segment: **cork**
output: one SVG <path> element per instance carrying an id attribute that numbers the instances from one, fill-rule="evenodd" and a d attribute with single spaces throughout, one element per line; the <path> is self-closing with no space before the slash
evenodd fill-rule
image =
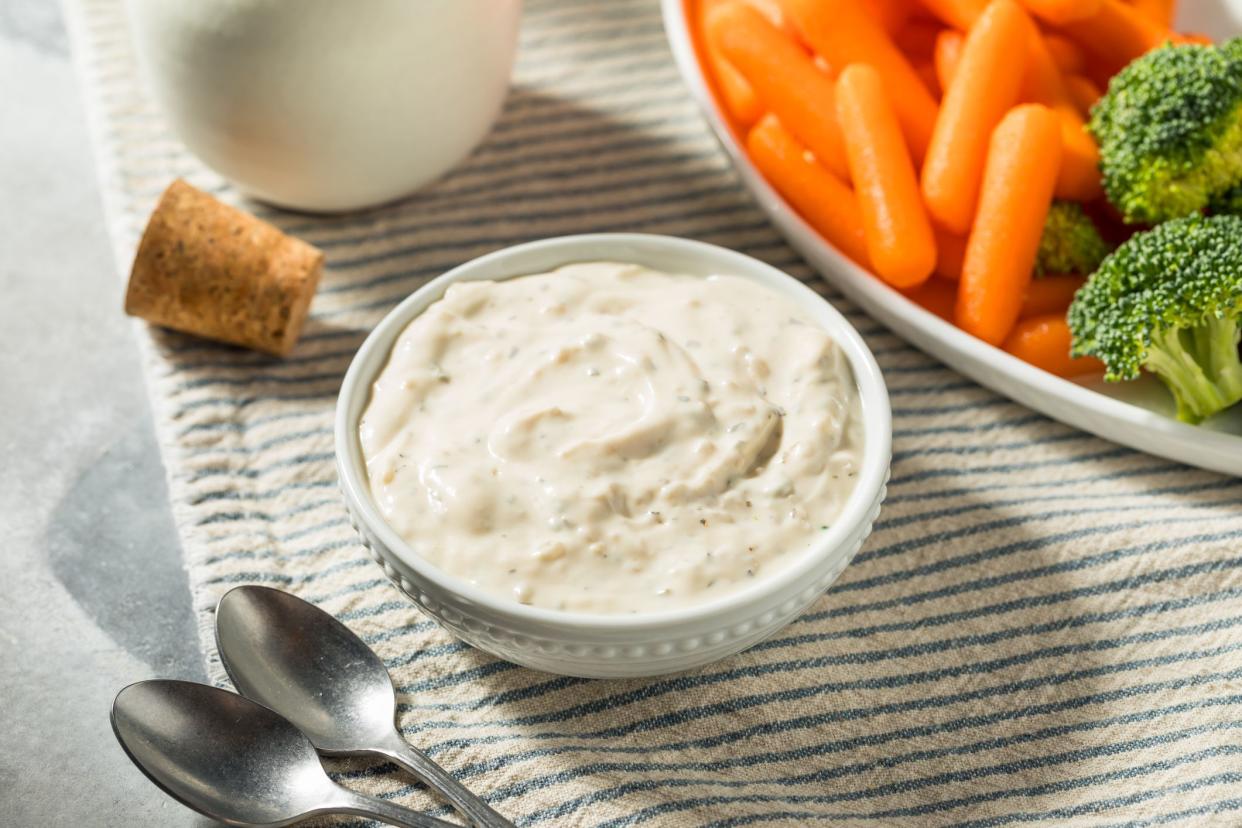
<path id="1" fill-rule="evenodd" d="M 286 355 L 297 341 L 322 272 L 323 253 L 312 245 L 287 235 L 260 219 L 224 204 L 178 178 L 166 189 L 148 223 L 135 256 L 125 300 L 125 312 L 160 326 L 280 356 Z"/>

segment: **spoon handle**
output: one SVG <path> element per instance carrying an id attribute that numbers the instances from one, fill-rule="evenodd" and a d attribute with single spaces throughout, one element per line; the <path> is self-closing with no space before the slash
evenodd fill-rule
<path id="1" fill-rule="evenodd" d="M 348 814 L 372 818 L 400 828 L 460 828 L 460 826 L 430 816 L 406 807 L 381 799 L 362 795 L 338 785 L 337 797 L 321 813 Z"/>
<path id="2" fill-rule="evenodd" d="M 502 816 L 469 790 L 429 757 L 394 734 L 395 739 L 377 752 L 396 763 L 443 796 L 476 828 L 514 828 L 513 823 Z"/>

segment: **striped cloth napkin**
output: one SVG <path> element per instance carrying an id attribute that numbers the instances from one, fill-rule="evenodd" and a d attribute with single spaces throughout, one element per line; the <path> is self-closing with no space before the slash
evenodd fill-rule
<path id="1" fill-rule="evenodd" d="M 756 210 L 704 125 L 673 68 L 654 0 L 530 0 L 525 11 L 515 82 L 502 118 L 483 147 L 452 175 L 408 201 L 359 216 L 318 219 L 245 205 L 327 251 L 329 266 L 302 343 L 281 362 L 138 325 L 162 448 L 211 677 L 225 683 L 210 634 L 212 608 L 223 590 L 240 583 L 272 584 L 295 592 L 339 616 L 376 648 L 394 673 L 405 734 L 522 826 L 932 825 L 1242 824 L 1242 483 L 1121 448 L 1034 413 L 948 370 L 860 314 L 801 262 Z M 691 673 L 650 680 L 596 681 L 548 676 L 506 663 L 455 642 L 392 588 L 355 539 L 336 489 L 330 428 L 336 391 L 353 352 L 383 313 L 429 278 L 471 257 L 529 238 L 602 230 L 648 231 L 699 238 L 748 252 L 806 280 L 849 316 L 881 361 L 895 405 L 893 475 L 884 512 L 860 555 L 826 596 L 781 634 L 742 655 Z M 139 84 L 121 0 L 66 0 L 120 271 L 125 274 L 142 224 L 162 188 L 176 175 L 237 204 L 237 193 L 185 154 Z M 387 765 L 342 765 L 342 778 L 359 789 L 435 810 L 438 804 Z"/>

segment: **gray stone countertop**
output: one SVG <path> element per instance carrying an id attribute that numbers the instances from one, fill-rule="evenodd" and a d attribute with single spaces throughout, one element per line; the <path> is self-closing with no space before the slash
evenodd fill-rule
<path id="1" fill-rule="evenodd" d="M 179 544 L 172 520 L 131 322 L 121 314 L 122 281 L 114 271 L 83 112 L 58 6 L 47 0 L 6 0 L 0 6 L 0 291 L 0 643 L 0 823 L 9 826 L 210 825 L 162 794 L 130 764 L 112 735 L 108 715 L 114 693 L 129 682 L 155 676 L 202 679 L 203 672 Z"/>

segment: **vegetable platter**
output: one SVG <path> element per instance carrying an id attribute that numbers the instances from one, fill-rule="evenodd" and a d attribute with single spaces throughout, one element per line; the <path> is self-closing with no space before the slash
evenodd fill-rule
<path id="1" fill-rule="evenodd" d="M 1237 183 L 1242 155 L 1242 107 L 1197 128 L 1196 144 L 1175 158 L 1150 158 L 1152 141 L 1134 141 L 1132 121 L 1170 117 L 1147 101 L 1203 69 L 1193 61 L 1217 60 L 1214 45 L 1161 57 L 1160 49 L 1223 42 L 1242 32 L 1242 1 L 1185 1 L 1172 24 L 1153 28 L 1144 16 L 1172 12 L 1169 0 L 997 0 L 662 0 L 665 28 L 679 71 L 749 191 L 790 245 L 848 298 L 907 341 L 983 385 L 1055 419 L 1140 451 L 1223 473 L 1242 476 L 1242 414 L 1234 323 L 1242 306 L 1242 240 Z M 1214 66 L 1207 74 L 1242 71 L 1242 41 L 1235 41 Z M 1023 69 L 1007 82 L 1002 60 L 1017 54 Z M 1223 111 L 1220 94 L 1195 88 Z M 1083 10 L 1096 7 L 1104 18 L 1082 21 Z M 1130 87 L 1120 94 L 1117 75 L 1128 71 Z M 1091 35 L 1092 24 L 1112 34 L 1107 42 Z M 1212 82 L 1237 87 L 1232 74 Z M 1172 270 L 1184 282 L 1161 281 Z M 1075 18 L 1049 24 L 1060 13 Z"/>

